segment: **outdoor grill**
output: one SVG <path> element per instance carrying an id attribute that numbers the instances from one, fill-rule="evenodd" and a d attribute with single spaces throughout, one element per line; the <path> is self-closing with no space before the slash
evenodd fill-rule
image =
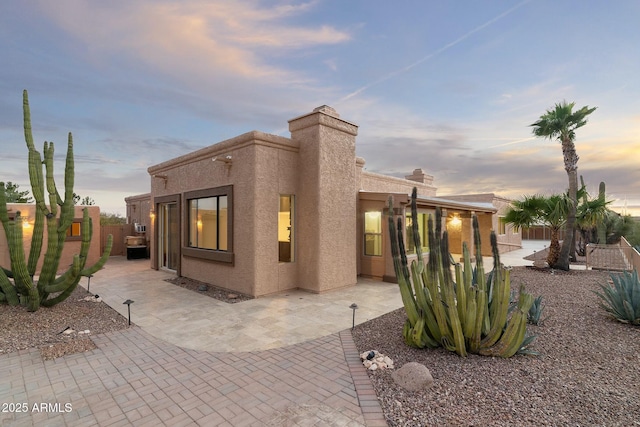
<path id="1" fill-rule="evenodd" d="M 140 233 L 136 233 L 136 236 L 126 236 L 126 251 L 128 260 L 135 259 L 141 259 L 148 258 L 148 249 L 146 239 L 145 232 Z"/>

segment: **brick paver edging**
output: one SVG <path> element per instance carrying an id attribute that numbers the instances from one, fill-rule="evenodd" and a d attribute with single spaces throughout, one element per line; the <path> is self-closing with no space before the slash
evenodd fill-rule
<path id="1" fill-rule="evenodd" d="M 375 390 L 366 370 L 362 364 L 359 353 L 356 347 L 350 330 L 346 330 L 339 333 L 345 357 L 356 391 L 360 407 L 361 407 L 365 421 L 367 427 L 388 427 L 387 423 L 377 397 Z"/>

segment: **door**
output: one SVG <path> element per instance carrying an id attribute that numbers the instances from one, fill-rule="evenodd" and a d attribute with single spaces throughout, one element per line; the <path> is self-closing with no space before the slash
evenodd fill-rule
<path id="1" fill-rule="evenodd" d="M 158 252 L 159 268 L 175 271 L 178 269 L 180 241 L 179 224 L 179 212 L 177 203 L 160 203 L 158 206 L 159 216 L 158 225 L 159 223 L 158 236 Z"/>

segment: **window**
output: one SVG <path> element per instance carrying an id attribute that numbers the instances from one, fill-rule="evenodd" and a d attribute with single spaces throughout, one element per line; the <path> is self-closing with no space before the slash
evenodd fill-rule
<path id="1" fill-rule="evenodd" d="M 227 199 L 225 195 L 202 198 L 189 200 L 189 247 L 204 249 L 219 250 L 227 251 L 227 222 L 228 218 Z"/>
<path id="2" fill-rule="evenodd" d="M 81 240 L 82 236 L 82 219 L 74 219 L 70 226 L 69 227 L 66 232 L 66 240 Z"/>
<path id="3" fill-rule="evenodd" d="M 187 256 L 225 262 L 233 262 L 232 245 L 232 186 L 225 186 L 211 189 L 193 191 L 185 193 L 186 219 L 185 223 L 186 245 L 183 249 L 183 254 Z"/>
<path id="4" fill-rule="evenodd" d="M 294 195 L 279 195 L 278 227 L 279 262 L 294 262 Z"/>
<path id="5" fill-rule="evenodd" d="M 382 256 L 382 216 L 380 211 L 373 211 L 369 212 L 365 212 L 364 227 L 364 255 L 371 256 Z"/>
<path id="6" fill-rule="evenodd" d="M 420 237 L 422 251 L 426 253 L 429 249 L 428 238 L 428 223 L 429 213 L 423 212 L 418 212 L 417 219 L 418 230 Z M 407 212 L 406 217 L 406 251 L 410 254 L 415 254 L 416 252 L 415 244 L 413 234 L 413 220 L 411 212 Z"/>
<path id="7" fill-rule="evenodd" d="M 501 235 L 505 235 L 506 233 L 506 224 L 505 217 L 498 217 L 498 234 Z"/>

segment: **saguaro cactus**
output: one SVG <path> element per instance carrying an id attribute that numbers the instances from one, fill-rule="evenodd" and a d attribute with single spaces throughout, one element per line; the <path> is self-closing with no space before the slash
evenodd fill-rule
<path id="1" fill-rule="evenodd" d="M 44 141 L 43 157 L 36 149 L 33 143 L 28 95 L 26 89 L 23 93 L 24 131 L 28 154 L 29 176 L 36 207 L 35 221 L 28 258 L 25 256 L 22 232 L 22 219 L 18 211 L 12 221 L 9 217 L 6 204 L 4 183 L 0 181 L 0 217 L 9 246 L 10 258 L 10 268 L 3 267 L 0 271 L 0 301 L 12 305 L 22 304 L 30 311 L 36 311 L 41 306 L 50 307 L 66 299 L 77 286 L 82 276 L 88 276 L 98 271 L 108 259 L 112 244 L 112 236 L 109 236 L 103 255 L 93 266 L 87 266 L 86 261 L 92 237 L 92 221 L 86 208 L 83 212 L 80 253 L 74 255 L 73 263 L 63 274 L 58 275 L 60 259 L 66 238 L 66 234 L 74 219 L 73 189 L 74 181 L 73 135 L 69 132 L 64 179 L 64 196 L 59 193 L 54 180 L 54 143 Z M 35 280 L 36 270 L 43 246 L 45 223 L 47 230 L 47 241 L 42 268 Z M 45 198 L 45 189 L 48 197 L 48 204 Z"/>
<path id="2" fill-rule="evenodd" d="M 409 267 L 404 247 L 402 218 L 398 218 L 398 224 L 396 228 L 393 217 L 389 214 L 389 225 L 394 266 L 407 316 L 403 331 L 405 342 L 411 346 L 421 348 L 428 347 L 433 348 L 441 346 L 462 356 L 466 356 L 468 352 L 484 355 L 510 357 L 526 348 L 533 338 L 526 336 L 527 314 L 534 298 L 521 287 L 516 308 L 510 316 L 510 271 L 500 264 L 495 233 L 491 234 L 491 240 L 494 258 L 494 267 L 487 280 L 482 259 L 480 235 L 477 217 L 473 216 L 474 241 L 476 252 L 475 269 L 473 269 L 467 243 L 463 242 L 463 253 L 464 267 L 458 263 L 454 265 L 455 281 L 452 274 L 447 231 L 441 232 L 441 212 L 437 208 L 434 228 L 433 219 L 429 217 L 428 226 L 430 252 L 427 264 L 423 257 L 417 223 L 413 223 L 413 234 L 417 257 Z M 411 203 L 412 217 L 417 219 L 416 191 L 414 187 Z M 393 212 L 393 200 L 389 198 L 389 212 Z"/>

